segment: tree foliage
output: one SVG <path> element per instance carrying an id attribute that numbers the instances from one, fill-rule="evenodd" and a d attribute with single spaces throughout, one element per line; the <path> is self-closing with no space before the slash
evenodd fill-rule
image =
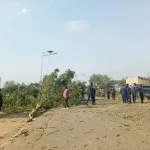
<path id="1" fill-rule="evenodd" d="M 34 107 L 36 102 L 36 98 L 39 92 L 39 90 L 36 90 L 33 88 L 34 89 L 30 88 L 30 89 L 23 84 L 16 83 L 13 81 L 7 81 L 5 84 L 3 90 L 2 88 L 3 101 L 3 105 L 4 111 L 8 112 L 9 113 L 14 112 L 18 112 L 23 111 L 28 108 L 33 107 Z"/>
<path id="2" fill-rule="evenodd" d="M 109 86 L 111 85 L 111 78 L 107 76 L 109 75 L 94 74 L 90 77 L 90 80 L 88 81 L 95 83 L 93 84 L 97 87 L 96 88 L 100 89 L 104 89 Z"/>
<path id="3" fill-rule="evenodd" d="M 11 94 L 17 90 L 17 88 L 18 90 L 21 85 L 20 84 L 15 82 L 16 81 L 6 81 L 4 85 L 3 92 Z"/>
<path id="4" fill-rule="evenodd" d="M 45 75 L 41 83 L 33 83 L 29 85 L 25 85 L 24 83 L 20 84 L 15 82 L 16 81 L 7 81 L 4 85 L 3 90 L 2 88 L 3 102 L 3 110 L 6 112 L 10 113 L 15 112 L 19 112 L 29 110 L 30 110 L 38 105 L 36 104 L 40 104 L 43 108 L 48 109 L 53 107 L 57 107 L 62 105 L 63 101 L 63 91 L 66 85 L 68 87 L 70 91 L 70 97 L 69 101 L 70 105 L 77 105 L 81 103 L 80 99 L 86 92 L 87 87 L 85 82 L 78 81 L 74 81 L 75 73 L 75 72 L 69 69 L 65 71 L 65 72 L 61 74 L 59 73 L 59 69 L 55 69 L 50 75 Z M 107 87 L 111 87 L 116 81 L 114 81 L 109 77 L 106 75 L 97 74 L 93 74 L 90 78 L 90 82 L 93 82 L 97 89 L 104 89 Z M 123 79 L 119 81 L 118 80 L 117 83 L 121 85 L 125 83 L 125 79 Z"/>
<path id="5" fill-rule="evenodd" d="M 73 104 L 78 104 L 80 102 L 79 99 L 80 96 L 78 84 L 77 83 L 72 81 L 74 77 L 75 73 L 76 72 L 72 71 L 69 69 L 70 70 L 66 70 L 64 73 L 59 76 L 58 75 L 58 71 L 56 71 L 56 70 L 49 75 L 44 77 L 43 82 L 41 86 L 41 90 L 39 97 L 39 101 L 41 101 L 43 103 L 44 100 L 44 107 L 47 108 L 56 107 L 61 105 L 63 101 L 63 96 L 62 94 L 65 87 L 66 86 L 68 86 L 69 89 L 71 94 L 70 99 L 70 103 Z"/>
<path id="6" fill-rule="evenodd" d="M 122 79 L 118 81 L 118 84 L 121 88 L 122 85 L 126 84 L 126 80 L 127 79 L 123 78 Z"/>
<path id="7" fill-rule="evenodd" d="M 95 88 L 101 89 L 105 89 L 106 87 L 113 88 L 116 86 L 114 85 L 118 85 L 118 87 L 120 87 L 125 84 L 126 84 L 126 80 L 127 79 L 123 78 L 120 80 L 114 80 L 107 75 L 95 74 L 93 74 L 90 78 L 90 80 L 88 81 L 95 83 L 93 84 L 97 87 Z"/>
<path id="8" fill-rule="evenodd" d="M 12 112 L 16 112 L 25 111 L 25 110 L 34 108 L 37 104 L 41 103 L 43 104 L 43 108 L 48 109 L 53 107 L 57 107 L 63 104 L 63 91 L 66 85 L 69 89 L 71 94 L 70 97 L 69 103 L 72 105 L 76 105 L 80 103 L 81 101 L 80 102 L 81 89 L 85 89 L 84 84 L 82 84 L 82 82 L 77 81 L 73 81 L 74 76 L 76 72 L 69 70 L 71 69 L 66 70 L 63 74 L 59 75 L 59 69 L 55 69 L 50 75 L 46 75 L 43 79 L 43 80 L 40 84 L 34 83 L 27 86 L 24 84 L 20 84 L 13 81 L 7 81 L 4 86 L 2 90 L 3 98 L 3 110 L 9 113 Z"/>

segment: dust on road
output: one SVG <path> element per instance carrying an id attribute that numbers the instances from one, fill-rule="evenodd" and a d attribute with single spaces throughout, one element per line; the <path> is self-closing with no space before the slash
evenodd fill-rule
<path id="1" fill-rule="evenodd" d="M 33 122 L 28 123 L 24 123 L 23 134 L 19 134 L 18 136 L 12 137 L 8 140 L 0 144 L 0 149 L 7 150 L 144 150 L 150 150 L 150 125 L 150 116 L 149 112 L 150 108 L 150 104 L 139 104 L 141 103 L 133 104 L 125 104 L 117 103 L 112 101 L 100 100 L 96 106 L 86 106 L 74 107 L 68 110 L 58 109 L 52 110 L 35 119 Z M 12 124 L 16 124 L 13 121 Z M 5 126 L 5 122 L 3 125 Z M 1 119 L 0 122 L 1 125 Z"/>
<path id="2" fill-rule="evenodd" d="M 0 114 L 0 145 L 2 145 L 6 140 L 11 138 L 11 136 L 17 132 L 24 126 L 26 122 L 25 118 L 29 117 L 28 116 L 27 114 L 12 114 L 8 115 L 1 113 Z"/>

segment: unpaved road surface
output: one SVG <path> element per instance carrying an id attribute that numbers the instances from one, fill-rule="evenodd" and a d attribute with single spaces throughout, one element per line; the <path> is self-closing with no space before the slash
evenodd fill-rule
<path id="1" fill-rule="evenodd" d="M 142 104 L 138 103 L 134 104 L 123 104 L 105 100 L 103 101 L 99 101 L 96 106 L 86 106 L 74 107 L 68 110 L 58 109 L 52 110 L 35 119 L 33 122 L 27 123 L 24 122 L 24 126 L 20 132 L 14 136 L 9 139 L 5 139 L 0 145 L 0 150 L 150 150 L 150 103 Z"/>
<path id="2" fill-rule="evenodd" d="M 2 114 L 0 111 L 0 145 L 4 143 L 5 143 L 6 140 L 11 138 L 11 136 L 17 132 L 18 132 L 18 130 L 22 129 L 26 123 L 26 119 L 24 119 L 28 117 L 28 115 L 26 114 L 14 114 L 8 115 Z"/>

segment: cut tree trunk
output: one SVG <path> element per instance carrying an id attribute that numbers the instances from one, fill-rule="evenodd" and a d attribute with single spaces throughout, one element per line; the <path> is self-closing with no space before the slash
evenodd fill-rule
<path id="1" fill-rule="evenodd" d="M 36 108 L 32 110 L 30 114 L 29 115 L 29 119 L 33 119 L 35 116 L 35 115 L 37 112 L 41 107 L 43 103 L 39 104 L 37 104 Z"/>
<path id="2" fill-rule="evenodd" d="M 26 122 L 29 122 L 33 120 L 34 117 L 35 119 L 36 114 L 40 109 L 45 102 L 45 101 L 42 102 L 37 104 L 35 109 L 32 110 L 30 114 L 29 112 L 29 120 Z"/>

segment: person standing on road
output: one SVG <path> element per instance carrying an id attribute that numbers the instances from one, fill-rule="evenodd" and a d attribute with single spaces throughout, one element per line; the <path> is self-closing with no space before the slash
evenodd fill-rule
<path id="1" fill-rule="evenodd" d="M 128 88 L 128 84 L 125 85 L 126 91 L 125 95 L 126 99 L 126 102 L 128 102 L 128 94 L 127 90 Z"/>
<path id="2" fill-rule="evenodd" d="M 131 89 L 131 85 L 129 86 L 128 84 L 127 91 L 127 100 L 130 104 L 131 102 L 131 92 L 132 94 Z"/>
<path id="3" fill-rule="evenodd" d="M 107 86 L 106 91 L 107 98 L 109 101 L 110 97 L 110 90 Z"/>
<path id="4" fill-rule="evenodd" d="M 139 89 L 139 96 L 140 94 L 141 103 L 143 103 L 144 99 L 144 97 L 143 86 L 141 85 Z"/>
<path id="5" fill-rule="evenodd" d="M 132 95 L 133 103 L 136 103 L 136 99 L 137 87 L 135 83 L 134 84 L 131 89 L 132 91 Z"/>
<path id="6" fill-rule="evenodd" d="M 3 96 L 2 98 L 1 88 L 0 91 L 0 110 L 1 112 L 3 101 Z"/>
<path id="7" fill-rule="evenodd" d="M 93 84 L 92 82 L 88 88 L 87 92 L 88 96 L 88 99 L 86 104 L 88 105 L 88 101 L 89 101 L 91 97 L 92 101 L 92 105 L 96 104 L 95 103 L 95 98 L 96 90 L 93 85 Z"/>
<path id="8" fill-rule="evenodd" d="M 127 90 L 125 85 L 124 84 L 120 90 L 120 95 L 121 93 L 123 103 L 127 103 L 126 100 L 127 100 L 126 96 Z"/>
<path id="9" fill-rule="evenodd" d="M 64 92 L 63 91 L 64 103 L 64 108 L 67 108 L 68 110 L 69 106 L 68 102 L 69 98 L 70 92 L 67 86 L 66 85 Z"/>
<path id="10" fill-rule="evenodd" d="M 126 87 L 127 91 L 126 98 L 127 96 L 127 102 L 131 103 L 131 87 L 130 89 L 129 84 L 128 83 Z"/>
<path id="11" fill-rule="evenodd" d="M 95 86 L 93 86 L 93 95 L 92 93 L 93 97 L 93 104 L 95 104 L 95 102 L 96 90 Z"/>
<path id="12" fill-rule="evenodd" d="M 115 100 L 116 96 L 116 91 L 114 87 L 112 90 L 112 99 Z"/>

